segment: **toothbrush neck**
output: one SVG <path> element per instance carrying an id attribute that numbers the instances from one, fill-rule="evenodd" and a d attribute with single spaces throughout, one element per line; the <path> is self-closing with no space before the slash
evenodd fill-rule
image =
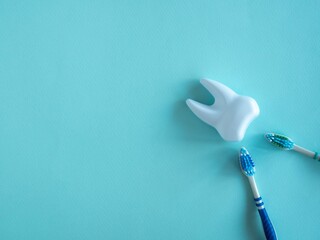
<path id="1" fill-rule="evenodd" d="M 254 197 L 255 198 L 259 198 L 260 196 L 257 186 L 255 181 L 254 176 L 250 176 L 249 178 L 248 176 L 249 181 Z"/>

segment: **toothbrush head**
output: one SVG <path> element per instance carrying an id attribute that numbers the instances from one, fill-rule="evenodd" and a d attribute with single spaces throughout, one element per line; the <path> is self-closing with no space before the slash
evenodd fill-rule
<path id="1" fill-rule="evenodd" d="M 242 147 L 240 150 L 239 157 L 240 167 L 242 171 L 246 176 L 250 177 L 254 175 L 255 173 L 255 165 L 254 161 L 253 161 L 251 156 L 247 150 L 246 148 Z"/>
<path id="2" fill-rule="evenodd" d="M 265 137 L 269 142 L 278 147 L 285 150 L 292 150 L 294 147 L 294 142 L 289 138 L 285 136 L 279 134 L 271 133 L 267 133 L 266 132 Z"/>

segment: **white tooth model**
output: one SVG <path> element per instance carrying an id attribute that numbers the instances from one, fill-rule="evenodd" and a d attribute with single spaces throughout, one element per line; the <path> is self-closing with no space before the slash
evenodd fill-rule
<path id="1" fill-rule="evenodd" d="M 236 93 L 231 89 L 221 83 L 220 82 L 206 79 L 201 79 L 201 84 L 214 96 L 215 100 L 213 105 L 208 106 L 190 99 L 186 101 L 187 105 L 198 118 L 217 129 L 222 138 L 227 141 L 240 141 L 242 140 L 249 125 L 259 114 L 260 111 L 257 102 L 253 98 L 246 96 L 242 96 Z"/>

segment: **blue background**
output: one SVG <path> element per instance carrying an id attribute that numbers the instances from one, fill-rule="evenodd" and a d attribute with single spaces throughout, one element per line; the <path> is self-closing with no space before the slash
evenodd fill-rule
<path id="1" fill-rule="evenodd" d="M 263 137 L 264 132 L 277 132 L 287 134 L 298 144 L 311 149 L 319 149 L 320 25 L 320 1 L 100 1 L 94 0 L 66 1 L 12 1 L 0 0 L 0 239 L 194 239 L 263 239 L 263 233 L 248 184 L 239 169 L 237 156 L 240 146 L 246 146 L 253 156 L 257 166 L 256 180 L 280 239 L 319 239 L 320 164 L 297 153 L 281 151 L 268 144 Z M 255 97 L 262 113 L 249 127 L 245 139 L 239 143 L 223 142 L 215 130 L 197 119 L 186 106 L 185 99 L 190 98 L 209 104 L 214 100 L 198 81 L 203 77 L 219 80 L 239 93 Z"/>

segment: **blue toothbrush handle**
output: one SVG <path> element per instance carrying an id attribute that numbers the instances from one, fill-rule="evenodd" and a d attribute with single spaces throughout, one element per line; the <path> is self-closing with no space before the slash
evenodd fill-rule
<path id="1" fill-rule="evenodd" d="M 256 206 L 258 207 L 258 211 L 261 219 L 265 235 L 267 240 L 277 240 L 275 229 L 269 217 L 265 208 L 264 209 L 264 204 L 261 197 L 257 198 L 255 198 Z"/>
<path id="2" fill-rule="evenodd" d="M 269 217 L 265 208 L 261 209 L 258 209 L 261 219 L 263 226 L 264 232 L 267 240 L 277 240 L 277 238 L 275 230 L 271 221 Z"/>

